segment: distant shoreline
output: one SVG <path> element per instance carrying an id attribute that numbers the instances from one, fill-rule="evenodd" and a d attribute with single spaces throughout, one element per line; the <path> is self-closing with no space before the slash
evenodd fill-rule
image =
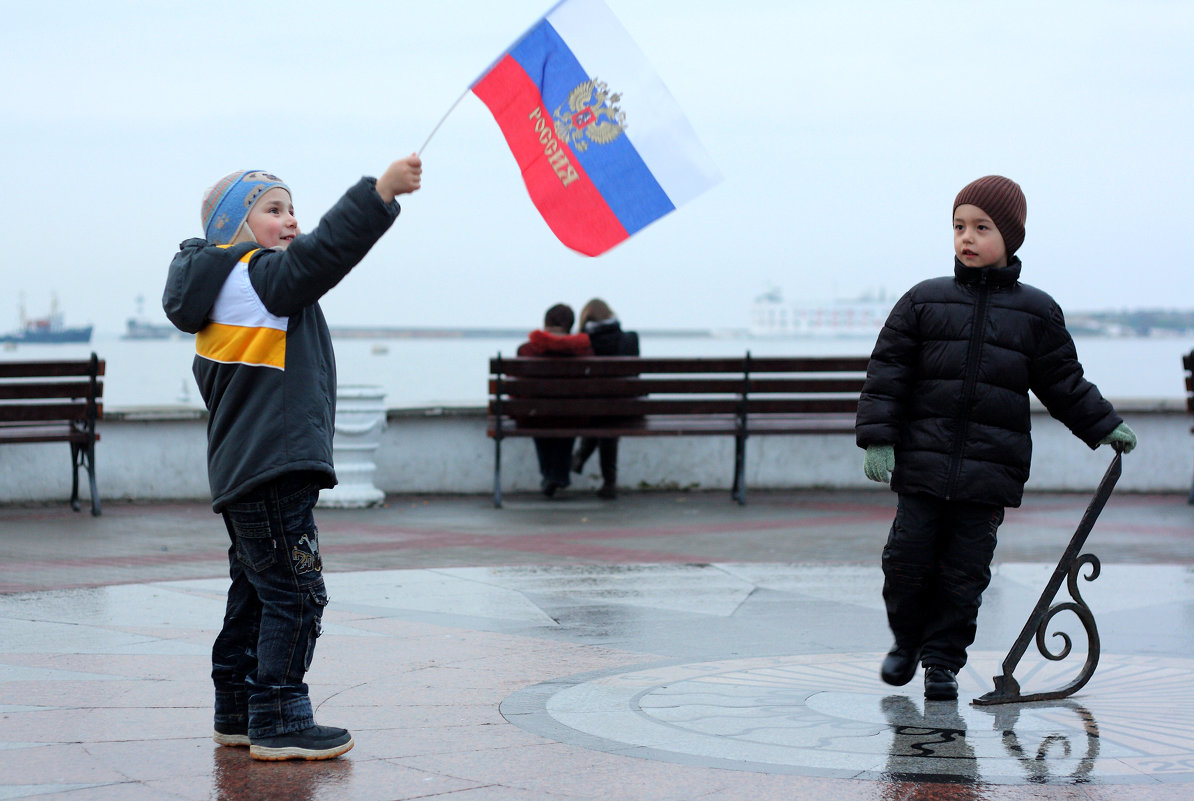
<path id="1" fill-rule="evenodd" d="M 516 338 L 525 339 L 531 328 L 475 328 L 376 326 L 330 326 L 332 337 L 339 339 L 454 339 L 458 338 L 483 339 L 505 339 Z M 640 336 L 675 338 L 722 338 L 747 337 L 746 329 L 721 330 L 687 329 L 636 329 Z"/>
<path id="2" fill-rule="evenodd" d="M 531 328 L 477 328 L 366 326 L 329 326 L 333 339 L 525 339 Z M 866 338 L 856 335 L 811 334 L 807 335 L 768 336 L 753 335 L 746 328 L 702 329 L 649 329 L 635 328 L 640 337 L 656 339 L 741 339 L 746 340 L 769 339 L 803 339 Z M 1124 327 L 1115 328 L 1086 325 L 1079 323 L 1067 325 L 1072 336 L 1079 338 L 1118 339 L 1177 339 L 1194 336 L 1194 328 L 1185 330 L 1159 327 L 1147 329 Z M 867 336 L 873 339 L 877 331 Z"/>

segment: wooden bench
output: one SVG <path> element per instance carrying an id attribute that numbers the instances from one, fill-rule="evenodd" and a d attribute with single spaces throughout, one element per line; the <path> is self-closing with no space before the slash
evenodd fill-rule
<path id="1" fill-rule="evenodd" d="M 745 450 L 748 436 L 854 433 L 856 411 L 868 361 L 867 357 L 752 357 L 748 352 L 745 357 L 663 358 L 646 357 L 504 358 L 500 355 L 490 360 L 488 434 L 495 441 L 494 506 L 501 507 L 501 441 L 511 437 L 593 437 L 732 436 L 736 439 L 731 497 L 740 504 L 746 503 Z"/>
<path id="2" fill-rule="evenodd" d="M 1182 361 L 1185 372 L 1186 402 L 1188 411 L 1194 414 L 1194 350 L 1183 356 Z M 1188 503 L 1194 504 L 1194 482 L 1192 482 L 1190 493 L 1188 497 Z M 1194 427 L 1192 427 L 1190 432 L 1194 433 Z"/>
<path id="3" fill-rule="evenodd" d="M 72 493 L 70 502 L 73 509 L 79 511 L 79 467 L 86 467 L 90 483 L 92 514 L 98 516 L 101 512 L 95 474 L 95 444 L 100 437 L 96 430 L 96 421 L 102 417 L 102 394 L 105 363 L 93 353 L 87 361 L 0 361 L 0 444 L 70 442 L 72 461 Z"/>

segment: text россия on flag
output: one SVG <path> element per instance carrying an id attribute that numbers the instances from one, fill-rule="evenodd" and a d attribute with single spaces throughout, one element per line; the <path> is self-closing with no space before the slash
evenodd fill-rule
<path id="1" fill-rule="evenodd" d="M 530 196 L 552 231 L 566 246 L 589 256 L 599 255 L 718 182 L 721 178 L 676 102 L 611 11 L 599 0 L 562 0 L 508 50 L 471 87 L 495 117 L 517 161 Z"/>

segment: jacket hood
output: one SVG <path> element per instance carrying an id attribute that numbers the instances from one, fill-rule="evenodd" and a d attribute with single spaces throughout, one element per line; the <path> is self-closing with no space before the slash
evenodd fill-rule
<path id="1" fill-rule="evenodd" d="M 621 330 L 620 322 L 615 316 L 607 319 L 598 321 L 589 321 L 584 327 L 584 332 L 590 334 L 601 332 L 607 330 Z"/>
<path id="2" fill-rule="evenodd" d="M 213 249 L 205 239 L 193 238 L 183 242 L 171 263 L 163 296 L 163 308 L 169 320 L 178 328 L 187 333 L 196 333 L 202 329 L 227 277 L 242 257 L 259 246 L 251 242 Z"/>

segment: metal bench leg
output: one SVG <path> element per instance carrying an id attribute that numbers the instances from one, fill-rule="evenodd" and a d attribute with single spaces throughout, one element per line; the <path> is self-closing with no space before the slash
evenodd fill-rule
<path id="1" fill-rule="evenodd" d="M 72 491 L 70 499 L 70 506 L 75 512 L 80 511 L 79 497 L 78 492 L 78 474 L 81 462 L 81 445 L 72 441 L 70 444 L 71 451 L 72 471 Z"/>
<path id="2" fill-rule="evenodd" d="M 740 505 L 745 505 L 745 451 L 746 437 L 737 435 L 735 445 L 735 463 L 732 493 L 732 498 Z"/>
<path id="3" fill-rule="evenodd" d="M 91 514 L 94 516 L 101 516 L 101 510 L 96 477 L 95 462 L 95 448 L 93 443 L 84 450 L 84 461 L 88 471 L 91 497 Z"/>
<path id="4" fill-rule="evenodd" d="M 502 508 L 500 467 L 501 461 L 501 457 L 500 438 L 495 438 L 495 454 L 494 481 L 493 502 L 494 508 Z"/>

